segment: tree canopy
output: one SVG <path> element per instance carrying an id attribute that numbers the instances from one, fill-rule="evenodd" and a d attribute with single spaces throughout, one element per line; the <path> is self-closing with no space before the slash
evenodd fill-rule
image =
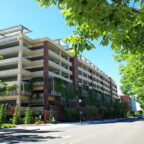
<path id="1" fill-rule="evenodd" d="M 144 35 L 144 0 L 70 0 L 35 0 L 43 7 L 47 7 L 51 5 L 55 5 L 59 8 L 63 15 L 65 19 L 66 24 L 70 26 L 74 26 L 75 28 L 73 35 L 68 37 L 67 41 L 72 43 L 74 48 L 76 52 L 80 52 L 86 49 L 90 49 L 95 48 L 91 41 L 95 41 L 99 38 L 102 38 L 100 43 L 104 46 L 110 44 L 113 49 L 125 53 L 131 51 L 132 53 L 136 51 L 143 51 L 144 40 L 142 40 Z"/>
<path id="2" fill-rule="evenodd" d="M 135 54 L 127 54 L 123 55 L 117 54 L 116 60 L 117 59 L 119 61 L 125 61 L 125 63 L 121 64 L 120 67 L 120 72 L 122 76 L 121 83 L 122 83 L 122 87 L 121 88 L 123 93 L 128 95 L 135 96 L 135 97 L 140 103 L 143 109 L 144 107 L 144 54 L 142 53 L 137 53 Z"/>

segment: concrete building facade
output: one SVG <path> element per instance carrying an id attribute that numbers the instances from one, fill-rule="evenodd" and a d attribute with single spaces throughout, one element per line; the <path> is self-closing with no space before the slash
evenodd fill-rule
<path id="1" fill-rule="evenodd" d="M 55 111 L 59 110 L 61 105 L 63 105 L 63 98 L 61 93 L 57 89 L 55 85 L 59 85 L 56 83 L 61 80 L 65 82 L 71 87 L 75 87 L 79 92 L 76 97 L 77 99 L 81 98 L 84 104 L 86 98 L 90 95 L 95 95 L 96 99 L 110 103 L 116 99 L 117 99 L 117 87 L 114 81 L 97 67 L 88 60 L 81 55 L 71 55 L 65 47 L 61 44 L 61 40 L 52 40 L 47 37 L 36 39 L 34 40 L 26 36 L 25 34 L 32 31 L 21 25 L 1 30 L 0 31 L 0 56 L 3 56 L 3 58 L 0 62 L 0 80 L 1 80 L 10 85 L 12 85 L 11 89 L 4 94 L 0 96 L 0 103 L 8 103 L 12 105 L 18 105 L 19 109 L 23 111 L 25 107 L 29 105 L 36 111 L 47 111 L 52 106 L 55 110 Z M 86 104 L 81 105 L 86 107 Z M 64 90 L 67 87 L 63 87 Z M 96 91 L 96 94 L 93 92 Z"/>

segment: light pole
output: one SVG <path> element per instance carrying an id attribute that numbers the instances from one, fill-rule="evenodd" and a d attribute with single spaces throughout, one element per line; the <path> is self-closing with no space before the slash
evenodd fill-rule
<path id="1" fill-rule="evenodd" d="M 80 105 L 82 101 L 83 100 L 79 99 L 79 108 L 80 120 L 80 124 L 82 124 L 82 111 L 80 109 Z"/>

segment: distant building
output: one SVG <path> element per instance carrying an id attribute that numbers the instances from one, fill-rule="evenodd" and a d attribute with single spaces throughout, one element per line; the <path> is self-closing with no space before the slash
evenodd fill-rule
<path id="1" fill-rule="evenodd" d="M 138 111 L 137 107 L 137 103 L 131 96 L 131 104 L 132 108 L 131 106 L 133 112 L 134 112 Z"/>
<path id="2" fill-rule="evenodd" d="M 137 108 L 137 103 L 132 97 L 125 95 L 120 95 L 120 98 L 121 102 L 127 102 L 129 104 L 131 111 L 135 112 L 138 111 Z"/>

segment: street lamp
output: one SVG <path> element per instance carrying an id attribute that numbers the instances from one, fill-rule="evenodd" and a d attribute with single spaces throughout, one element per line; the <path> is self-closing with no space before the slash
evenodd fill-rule
<path id="1" fill-rule="evenodd" d="M 83 100 L 79 99 L 79 103 L 83 102 L 81 101 Z"/>
<path id="2" fill-rule="evenodd" d="M 80 120 L 80 124 L 82 124 L 82 111 L 80 109 L 80 105 L 82 101 L 83 100 L 79 99 L 79 108 Z"/>

